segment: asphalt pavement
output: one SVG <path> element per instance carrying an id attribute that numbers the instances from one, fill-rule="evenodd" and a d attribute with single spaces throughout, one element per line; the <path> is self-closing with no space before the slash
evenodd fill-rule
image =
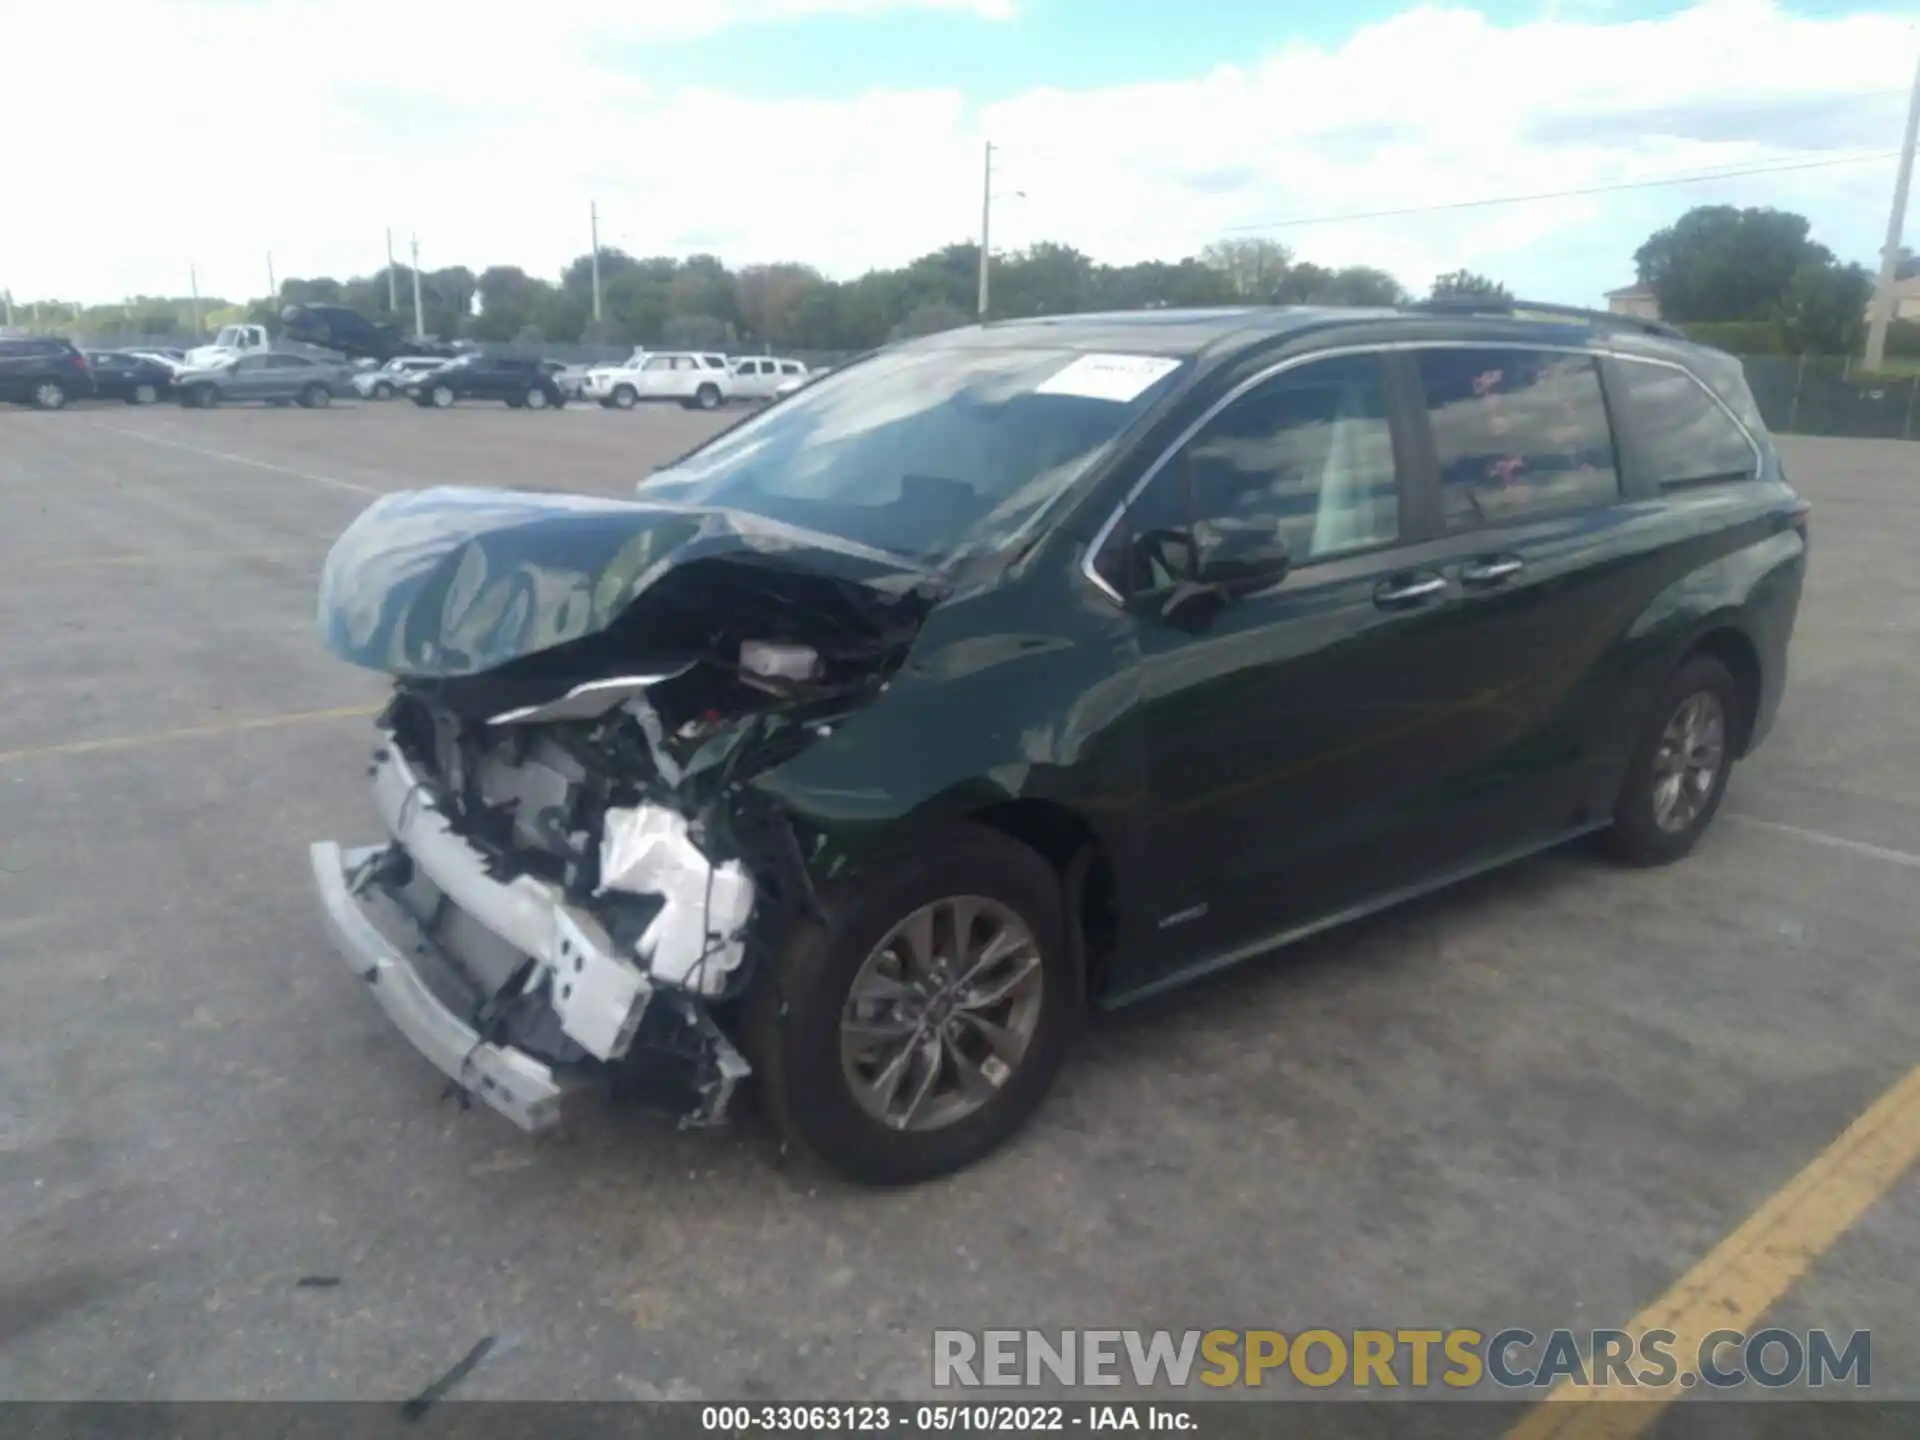
<path id="1" fill-rule="evenodd" d="M 1661 871 L 1621 872 L 1573 847 L 1382 916 L 1095 1026 L 1039 1118 L 1005 1153 L 952 1180 L 899 1193 L 859 1190 L 776 1158 L 756 1128 L 685 1134 L 606 1102 L 554 1140 L 530 1141 L 484 1109 L 463 1111 L 330 951 L 308 889 L 307 842 L 375 838 L 363 777 L 380 680 L 334 661 L 312 636 L 315 579 L 329 543 L 373 496 L 422 483 L 517 485 L 615 494 L 725 422 L 677 410 L 525 412 L 361 404 L 316 411 L 79 407 L 62 414 L 0 413 L 0 1395 L 18 1398 L 406 1398 L 490 1335 L 497 1348 L 459 1387 L 463 1398 L 909 1398 L 928 1394 L 934 1327 L 1584 1327 L 1626 1324 L 1746 1221 L 1920 1062 L 1920 445 L 1786 440 L 1791 477 L 1813 501 L 1813 560 L 1777 731 L 1735 774 L 1722 817 L 1692 859 Z M 1780 1324 L 1873 1330 L 1876 1391 L 1920 1396 L 1920 1327 L 1911 1308 L 1920 1188 L 1898 1168 L 1765 1312 Z"/>

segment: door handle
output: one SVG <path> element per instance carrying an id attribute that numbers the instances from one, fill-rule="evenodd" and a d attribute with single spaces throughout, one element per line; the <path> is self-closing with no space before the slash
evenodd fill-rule
<path id="1" fill-rule="evenodd" d="M 1479 561 L 1470 561 L 1463 565 L 1460 572 L 1460 579 L 1463 585 L 1474 587 L 1488 587 L 1500 584 L 1523 570 L 1524 562 L 1517 557 L 1508 556 Z"/>
<path id="2" fill-rule="evenodd" d="M 1433 598 L 1445 591 L 1447 583 L 1443 576 L 1425 575 L 1386 580 L 1376 586 L 1374 594 L 1375 603 L 1383 607 L 1393 607 L 1417 605 Z"/>

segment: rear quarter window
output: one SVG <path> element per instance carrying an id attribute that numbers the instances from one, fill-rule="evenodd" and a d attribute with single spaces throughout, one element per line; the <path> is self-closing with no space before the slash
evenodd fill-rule
<path id="1" fill-rule="evenodd" d="M 1608 504 L 1620 497 L 1618 466 L 1596 358 L 1585 354 L 1473 347 L 1418 352 L 1417 365 L 1428 408 L 1440 474 L 1443 517 L 1449 531 Z"/>
<path id="2" fill-rule="evenodd" d="M 1620 377 L 1622 392 L 1620 410 L 1649 479 L 1661 489 L 1749 478 L 1757 473 L 1758 459 L 1752 440 L 1702 382 L 1683 368 L 1623 358 L 1615 373 Z"/>

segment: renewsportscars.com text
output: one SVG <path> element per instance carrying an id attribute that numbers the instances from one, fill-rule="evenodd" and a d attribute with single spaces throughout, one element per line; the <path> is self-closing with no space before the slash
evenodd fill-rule
<path id="1" fill-rule="evenodd" d="M 1871 1331 L 1712 1331 L 1690 1352 L 1670 1330 L 1557 1329 L 1540 1334 L 1518 1327 L 1488 1333 L 1469 1328 L 1311 1329 L 1288 1333 L 1276 1330 L 938 1330 L 933 1335 L 932 1384 L 938 1388 L 1085 1386 L 1256 1388 L 1270 1386 L 1406 1388 L 1491 1386 L 1509 1390 L 1545 1390 L 1558 1382 L 1645 1390 L 1846 1385 L 1863 1388 L 1871 1384 Z"/>

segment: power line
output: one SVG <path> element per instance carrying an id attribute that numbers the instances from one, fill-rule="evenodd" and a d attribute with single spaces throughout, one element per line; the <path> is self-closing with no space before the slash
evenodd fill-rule
<path id="1" fill-rule="evenodd" d="M 1840 166 L 1894 158 L 1900 152 L 1888 150 L 1809 161 L 1789 162 L 1614 183 L 1545 192 L 1324 216 L 1249 222 L 1223 228 L 1220 233 L 1231 234 L 1253 231 L 1354 222 L 1586 196 L 1623 191 L 1710 182 L 1717 180 Z"/>

